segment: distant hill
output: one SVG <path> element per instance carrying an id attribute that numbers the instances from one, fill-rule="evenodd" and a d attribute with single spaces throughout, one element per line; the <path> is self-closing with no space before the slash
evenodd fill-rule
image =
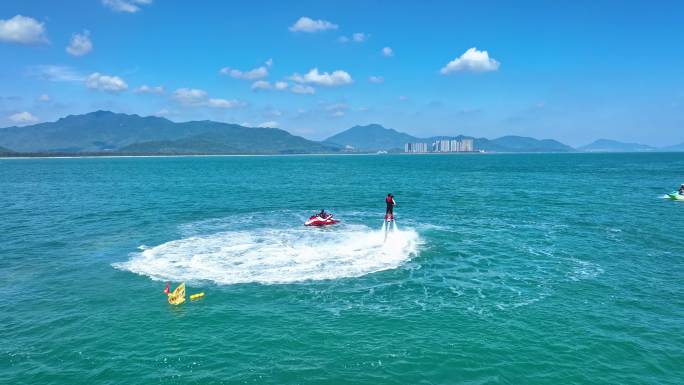
<path id="1" fill-rule="evenodd" d="M 61 153 L 98 152 L 182 153 L 302 153 L 335 152 L 337 148 L 292 135 L 281 129 L 244 127 L 239 125 L 208 121 L 200 121 L 177 123 L 158 117 L 146 117 L 101 111 L 80 115 L 70 115 L 55 122 L 35 124 L 31 126 L 0 128 L 0 146 L 5 146 L 19 152 L 57 152 Z"/>
<path id="2" fill-rule="evenodd" d="M 512 152 L 573 152 L 575 149 L 558 141 L 550 139 L 544 139 L 540 140 L 528 137 L 516 136 L 506 136 L 491 140 L 496 145 L 507 149 Z"/>
<path id="3" fill-rule="evenodd" d="M 461 135 L 457 136 L 438 136 L 426 138 L 418 138 L 411 135 L 399 132 L 393 129 L 389 129 L 377 124 L 372 124 L 365 126 L 356 126 L 326 139 L 323 143 L 332 143 L 344 146 L 349 145 L 360 151 L 374 151 L 383 150 L 388 151 L 402 149 L 406 143 L 424 142 L 430 144 L 437 140 L 460 140 L 464 138 L 474 139 L 474 149 L 495 152 L 565 152 L 576 151 L 571 147 L 557 141 L 548 139 L 542 140 L 527 137 L 513 136 L 505 136 L 497 139 L 475 138 Z"/>
<path id="4" fill-rule="evenodd" d="M 684 152 L 684 143 L 679 143 L 681 144 L 670 146 L 664 147 L 659 150 L 665 151 L 672 152 Z"/>
<path id="5" fill-rule="evenodd" d="M 371 151 L 384 150 L 403 149 L 405 143 L 418 141 L 418 138 L 412 136 L 392 129 L 388 129 L 378 124 L 371 124 L 364 126 L 355 126 L 330 137 L 322 142 L 327 143 L 336 144 L 342 146 L 350 146 L 359 151 Z"/>
<path id="6" fill-rule="evenodd" d="M 589 144 L 578 148 L 578 150 L 585 152 L 642 152 L 655 151 L 656 148 L 642 144 L 621 142 L 608 139 L 599 139 Z"/>
<path id="7" fill-rule="evenodd" d="M 0 154 L 8 154 L 13 152 L 13 151 L 6 148 L 0 146 Z"/>

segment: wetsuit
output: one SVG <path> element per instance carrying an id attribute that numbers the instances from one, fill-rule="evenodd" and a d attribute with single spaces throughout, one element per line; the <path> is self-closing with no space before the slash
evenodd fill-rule
<path id="1" fill-rule="evenodd" d="M 678 190 L 679 195 L 684 195 L 684 187 L 680 187 L 679 192 Z"/>
<path id="2" fill-rule="evenodd" d="M 387 197 L 386 198 L 386 219 L 388 216 L 392 216 L 393 218 L 393 208 L 395 204 L 393 197 L 389 196 Z"/>

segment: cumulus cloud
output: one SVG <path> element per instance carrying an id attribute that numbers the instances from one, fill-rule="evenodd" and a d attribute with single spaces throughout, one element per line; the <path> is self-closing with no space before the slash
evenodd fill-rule
<path id="1" fill-rule="evenodd" d="M 87 54 L 92 51 L 93 47 L 92 41 L 90 39 L 90 33 L 88 30 L 84 30 L 83 33 L 77 33 L 73 34 L 70 43 L 66 48 L 66 52 L 74 56 L 82 56 Z"/>
<path id="2" fill-rule="evenodd" d="M 342 43 L 352 42 L 356 42 L 358 43 L 366 41 L 370 36 L 370 35 L 364 33 L 359 32 L 352 34 L 352 37 L 342 36 L 337 40 Z"/>
<path id="3" fill-rule="evenodd" d="M 106 75 L 96 72 L 87 77 L 85 82 L 87 87 L 91 89 L 95 89 L 114 93 L 124 91 L 129 88 L 128 87 L 127 83 L 121 78 L 117 76 Z"/>
<path id="4" fill-rule="evenodd" d="M 48 40 L 46 36 L 46 30 L 43 23 L 41 23 L 30 17 L 26 17 L 21 15 L 17 15 L 8 20 L 0 19 L 0 41 L 22 44 L 35 44 L 48 43 Z"/>
<path id="5" fill-rule="evenodd" d="M 161 109 L 157 111 L 154 115 L 160 117 L 169 117 L 173 116 L 178 115 L 178 112 L 174 110 L 171 110 L 167 108 L 161 108 Z"/>
<path id="6" fill-rule="evenodd" d="M 349 84 L 353 82 L 353 80 L 349 73 L 345 71 L 339 70 L 334 71 L 331 73 L 326 72 L 320 73 L 318 68 L 314 68 L 304 75 L 300 75 L 296 73 L 289 78 L 292 80 L 299 83 L 314 84 L 322 86 L 337 86 Z"/>
<path id="7" fill-rule="evenodd" d="M 244 102 L 233 99 L 229 100 L 217 98 L 212 98 L 207 101 L 207 105 L 211 107 L 228 109 L 245 106 Z"/>
<path id="8" fill-rule="evenodd" d="M 230 109 L 233 108 L 242 107 L 246 105 L 244 102 L 233 99 L 230 100 L 218 98 L 209 98 L 208 94 L 206 91 L 199 89 L 180 88 L 174 91 L 172 98 L 182 105 L 189 106 L 206 106 L 216 108 Z"/>
<path id="9" fill-rule="evenodd" d="M 302 32 L 311 33 L 328 30 L 334 30 L 338 28 L 337 25 L 325 20 L 314 20 L 308 17 L 301 17 L 288 29 L 292 32 Z"/>
<path id="10" fill-rule="evenodd" d="M 366 41 L 369 37 L 369 35 L 364 33 L 354 33 L 352 36 L 352 41 L 357 42 L 361 42 Z"/>
<path id="11" fill-rule="evenodd" d="M 38 101 L 45 102 L 49 102 L 51 100 L 48 94 L 42 94 L 38 97 Z"/>
<path id="12" fill-rule="evenodd" d="M 220 74 L 227 75 L 237 79 L 252 80 L 260 79 L 268 76 L 268 69 L 272 66 L 273 62 L 272 59 L 268 59 L 265 63 L 265 65 L 247 71 L 243 71 L 235 69 L 229 67 L 225 67 L 220 70 Z"/>
<path id="13" fill-rule="evenodd" d="M 39 79 L 57 82 L 79 82 L 85 80 L 85 76 L 69 66 L 49 65 L 38 65 L 30 67 L 27 71 L 28 75 Z"/>
<path id="14" fill-rule="evenodd" d="M 386 57 L 390 57 L 394 56 L 394 52 L 392 48 L 390 47 L 383 47 L 381 51 L 382 55 Z"/>
<path id="15" fill-rule="evenodd" d="M 38 122 L 39 120 L 37 117 L 28 112 L 24 111 L 25 112 L 19 112 L 9 116 L 9 120 L 15 123 L 20 124 L 28 124 Z"/>
<path id="16" fill-rule="evenodd" d="M 489 57 L 488 51 L 480 51 L 474 47 L 469 49 L 459 57 L 451 61 L 440 70 L 441 74 L 445 75 L 456 72 L 486 72 L 498 70 L 500 63 L 494 59 Z"/>
<path id="17" fill-rule="evenodd" d="M 181 104 L 186 105 L 198 105 L 204 103 L 208 97 L 208 95 L 206 91 L 198 89 L 180 88 L 175 90 L 172 98 Z"/>
<path id="18" fill-rule="evenodd" d="M 278 81 L 274 83 L 269 82 L 264 80 L 258 80 L 252 84 L 251 89 L 255 91 L 258 90 L 276 90 L 280 91 L 288 89 L 289 83 L 282 81 Z"/>
<path id="19" fill-rule="evenodd" d="M 336 104 L 331 104 L 324 107 L 325 110 L 327 111 L 331 111 L 344 110 L 348 109 L 348 105 L 347 105 L 343 103 L 334 103 Z"/>
<path id="20" fill-rule="evenodd" d="M 297 84 L 291 87 L 291 91 L 294 93 L 301 94 L 313 94 L 315 93 L 315 89 L 313 87 L 304 85 Z"/>
<path id="21" fill-rule="evenodd" d="M 118 12 L 135 13 L 141 10 L 140 6 L 144 5 L 148 5 L 152 3 L 152 0 L 102 0 L 102 4 L 107 7 L 113 10 Z"/>
<path id="22" fill-rule="evenodd" d="M 260 80 L 255 82 L 254 82 L 251 87 L 252 90 L 264 90 L 271 89 L 271 85 L 268 81 Z"/>
<path id="23" fill-rule="evenodd" d="M 165 92 L 165 88 L 162 86 L 153 86 L 143 85 L 139 87 L 133 92 L 137 93 L 142 94 L 162 94 Z"/>
<path id="24" fill-rule="evenodd" d="M 278 122 L 274 121 L 267 121 L 259 124 L 257 127 L 262 128 L 278 128 L 279 126 Z"/>
<path id="25" fill-rule="evenodd" d="M 330 113 L 330 116 L 335 117 L 341 117 L 345 115 L 345 113 L 349 108 L 350 107 L 346 104 L 342 103 L 336 103 L 325 106 L 324 109 L 325 111 Z"/>
<path id="26" fill-rule="evenodd" d="M 378 84 L 384 82 L 384 78 L 381 76 L 370 76 L 368 79 L 369 82 Z"/>

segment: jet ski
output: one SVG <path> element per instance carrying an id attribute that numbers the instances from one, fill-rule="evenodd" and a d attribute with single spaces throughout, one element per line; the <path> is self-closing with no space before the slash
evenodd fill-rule
<path id="1" fill-rule="evenodd" d="M 684 195 L 682 195 L 677 192 L 673 192 L 669 194 L 666 195 L 673 200 L 684 201 Z"/>
<path id="2" fill-rule="evenodd" d="M 338 223 L 339 221 L 334 219 L 332 214 L 328 214 L 324 216 L 316 215 L 311 216 L 304 224 L 306 226 L 323 226 L 332 225 Z"/>

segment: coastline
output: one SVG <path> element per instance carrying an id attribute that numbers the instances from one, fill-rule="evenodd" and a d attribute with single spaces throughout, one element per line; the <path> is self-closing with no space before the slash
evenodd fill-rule
<path id="1" fill-rule="evenodd" d="M 59 154 L 39 153 L 31 154 L 21 153 L 0 155 L 0 160 L 25 159 L 68 159 L 85 158 L 89 159 L 104 158 L 170 158 L 193 157 L 282 157 L 305 156 L 385 156 L 389 155 L 410 156 L 424 156 L 434 155 L 441 156 L 456 155 L 460 156 L 465 155 L 502 155 L 547 154 L 653 154 L 684 153 L 679 151 L 659 151 L 637 152 L 595 152 L 585 151 L 563 152 L 497 152 L 474 151 L 470 152 L 454 152 L 442 153 L 438 152 L 428 153 L 408 153 L 400 152 L 379 154 L 375 152 L 339 153 L 296 153 L 280 154 L 276 153 L 270 154 L 161 154 L 131 154 L 127 153 L 117 154 L 106 153 L 66 154 L 61 153 Z"/>

